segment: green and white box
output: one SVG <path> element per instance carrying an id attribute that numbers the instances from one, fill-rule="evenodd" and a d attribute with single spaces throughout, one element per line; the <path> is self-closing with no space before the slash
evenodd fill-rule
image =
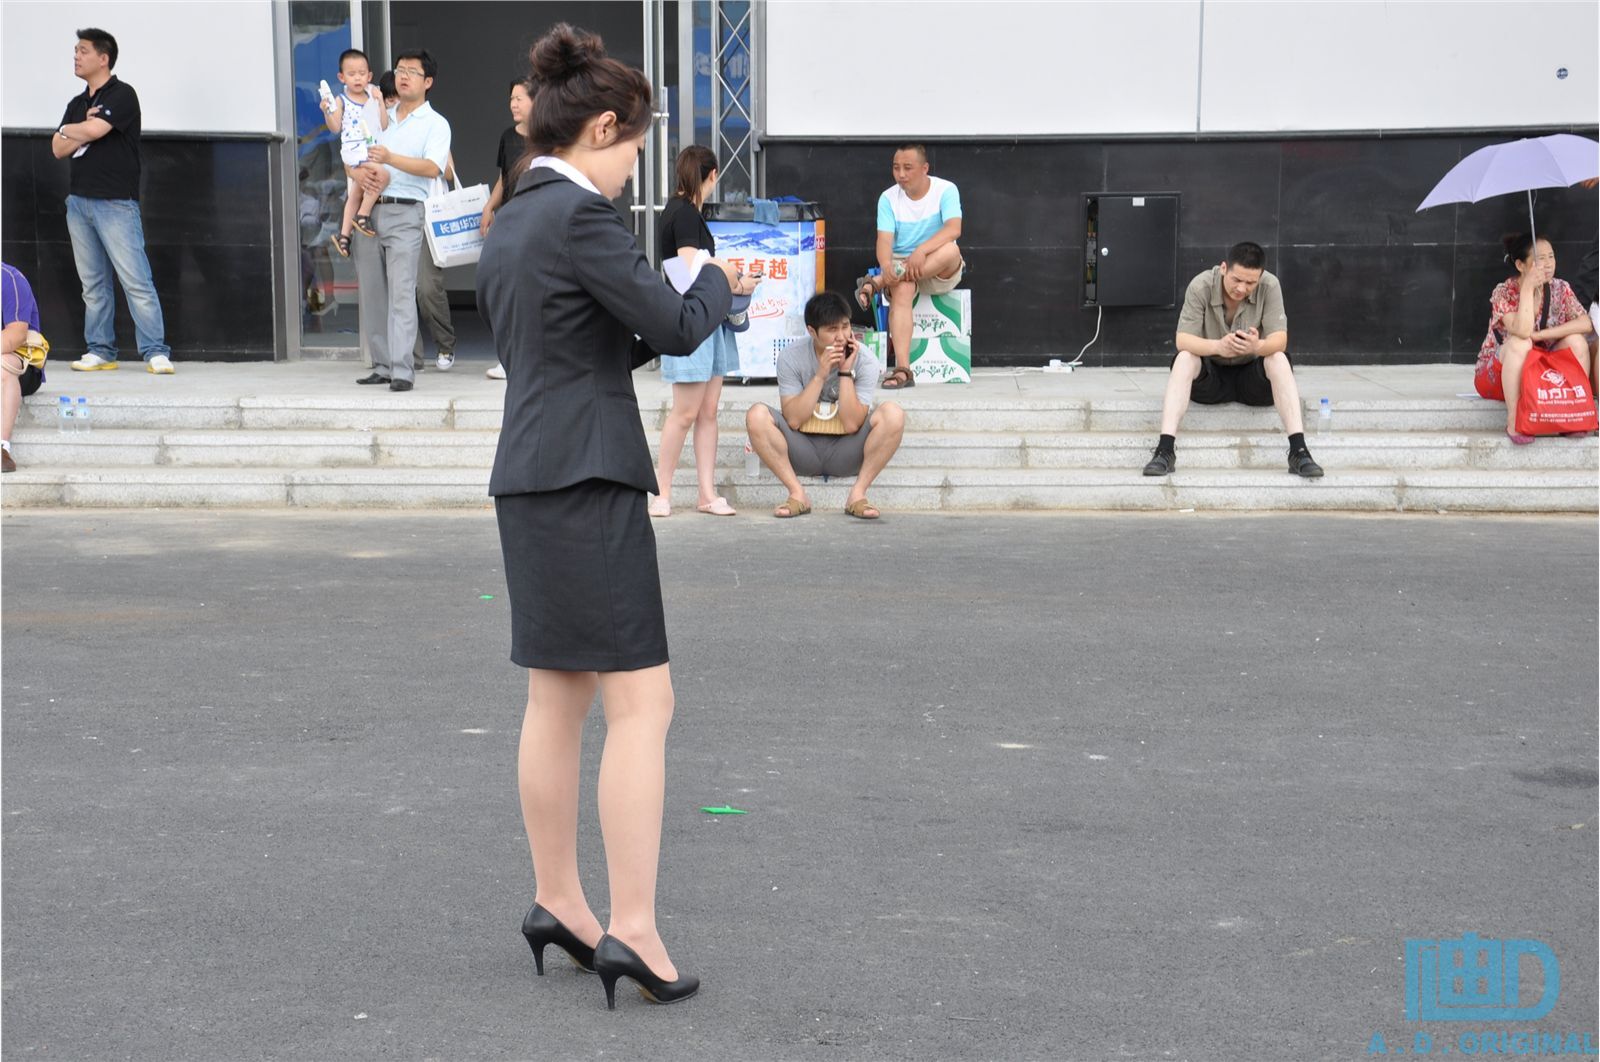
<path id="1" fill-rule="evenodd" d="M 944 335 L 924 338 L 915 338 L 911 341 L 910 366 L 917 383 L 971 383 L 971 337 Z"/>
<path id="2" fill-rule="evenodd" d="M 880 366 L 886 369 L 888 341 L 887 333 L 873 330 L 862 330 L 856 334 L 863 349 L 870 353 Z"/>
<path id="3" fill-rule="evenodd" d="M 971 337 L 971 291 L 966 289 L 959 289 L 945 294 L 917 294 L 912 305 L 912 339 L 930 338 L 940 336 Z"/>

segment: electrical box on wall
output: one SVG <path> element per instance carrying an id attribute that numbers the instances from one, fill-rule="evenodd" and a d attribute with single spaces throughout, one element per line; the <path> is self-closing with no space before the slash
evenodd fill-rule
<path id="1" fill-rule="evenodd" d="M 1179 198 L 1178 193 L 1146 194 L 1085 194 L 1085 238 L 1083 268 L 1083 305 L 1089 307 L 1145 306 L 1168 307 L 1175 305 Z"/>

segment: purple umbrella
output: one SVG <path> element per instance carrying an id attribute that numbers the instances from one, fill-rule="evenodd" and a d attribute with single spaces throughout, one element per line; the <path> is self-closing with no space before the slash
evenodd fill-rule
<path id="1" fill-rule="evenodd" d="M 1528 194 L 1530 234 L 1533 234 L 1533 189 L 1568 186 L 1600 175 L 1600 142 L 1572 134 L 1556 134 L 1484 147 L 1468 156 L 1451 169 L 1417 208 L 1417 212 L 1437 205 L 1461 202 L 1475 203 L 1487 198 L 1521 191 Z"/>

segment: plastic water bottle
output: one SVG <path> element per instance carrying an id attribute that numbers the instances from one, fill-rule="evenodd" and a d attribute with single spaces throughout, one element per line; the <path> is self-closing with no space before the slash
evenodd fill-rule
<path id="1" fill-rule="evenodd" d="M 1332 409 L 1330 399 L 1321 397 L 1319 404 L 1317 435 L 1323 436 L 1332 434 L 1334 430 Z"/>
<path id="2" fill-rule="evenodd" d="M 59 397 L 57 410 L 58 414 L 58 432 L 65 434 L 73 432 L 75 428 L 75 420 L 71 397 L 63 395 Z"/>
<path id="3" fill-rule="evenodd" d="M 77 400 L 75 415 L 75 430 L 80 433 L 89 433 L 91 429 L 91 413 L 88 398 L 80 396 Z"/>
<path id="4" fill-rule="evenodd" d="M 759 457 L 748 442 L 744 447 L 745 463 L 745 473 L 747 480 L 753 481 L 758 479 L 761 467 Z"/>

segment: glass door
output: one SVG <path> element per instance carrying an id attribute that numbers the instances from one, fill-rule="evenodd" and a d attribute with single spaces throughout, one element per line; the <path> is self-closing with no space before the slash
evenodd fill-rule
<path id="1" fill-rule="evenodd" d="M 299 287 L 298 308 L 302 356 L 347 356 L 359 347 L 357 293 L 354 261 L 338 254 L 334 241 L 339 232 L 347 191 L 347 178 L 340 160 L 338 136 L 327 129 L 319 102 L 319 84 L 325 80 L 336 95 L 342 87 L 337 78 L 339 54 L 353 45 L 351 0 L 291 0 L 289 7 L 293 93 L 293 144 L 295 201 L 298 223 Z"/>

